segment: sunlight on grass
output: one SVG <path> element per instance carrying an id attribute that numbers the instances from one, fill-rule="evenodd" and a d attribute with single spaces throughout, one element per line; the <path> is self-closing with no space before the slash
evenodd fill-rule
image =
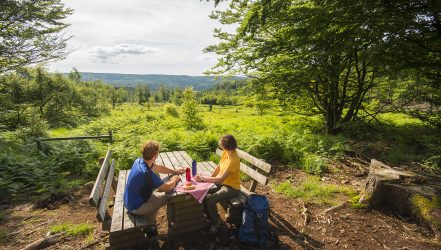
<path id="1" fill-rule="evenodd" d="M 85 236 L 91 234 L 93 231 L 93 225 L 92 225 L 88 223 L 74 224 L 70 224 L 64 223 L 62 224 L 61 224 L 50 227 L 49 231 L 53 234 L 61 232 L 65 232 L 67 236 L 68 235 L 76 236 L 79 235 Z"/>
<path id="2" fill-rule="evenodd" d="M 424 123 L 420 120 L 412 117 L 405 114 L 399 113 L 385 113 L 377 115 L 380 121 L 384 121 L 392 125 L 397 126 L 416 125 L 424 125 Z"/>
<path id="3" fill-rule="evenodd" d="M 286 197 L 291 198 L 299 198 L 306 202 L 318 204 L 328 204 L 332 205 L 336 203 L 335 199 L 335 195 L 339 193 L 349 195 L 351 196 L 354 195 L 354 191 L 351 187 L 331 184 L 326 184 L 321 182 L 319 178 L 314 176 L 310 176 L 303 182 L 297 187 L 293 187 L 289 181 L 286 181 L 274 187 L 277 192 L 282 194 Z"/>

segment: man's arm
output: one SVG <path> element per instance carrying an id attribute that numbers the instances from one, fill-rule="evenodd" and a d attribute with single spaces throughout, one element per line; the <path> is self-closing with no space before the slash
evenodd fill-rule
<path id="1" fill-rule="evenodd" d="M 163 184 L 156 189 L 160 192 L 168 192 L 172 190 L 180 180 L 180 177 L 176 175 L 174 175 L 169 181 Z"/>
<path id="2" fill-rule="evenodd" d="M 162 165 L 154 164 L 152 169 L 156 172 L 164 174 L 181 174 L 185 172 L 186 171 L 182 168 L 177 168 L 176 170 L 169 168 L 166 167 Z"/>

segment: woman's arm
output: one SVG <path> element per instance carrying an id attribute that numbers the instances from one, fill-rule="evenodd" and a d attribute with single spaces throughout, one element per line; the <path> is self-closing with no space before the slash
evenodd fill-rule
<path id="1" fill-rule="evenodd" d="M 218 177 L 216 177 L 210 176 L 212 177 L 197 175 L 195 177 L 197 181 L 201 181 L 220 184 L 230 175 L 230 173 L 229 171 L 225 171 L 222 175 Z"/>
<path id="2" fill-rule="evenodd" d="M 166 166 L 154 164 L 152 169 L 157 172 L 159 173 L 168 174 L 181 174 L 185 172 L 184 168 L 178 168 L 175 170 L 170 168 L 164 167 Z"/>
<path id="3" fill-rule="evenodd" d="M 220 168 L 220 167 L 218 164 L 215 169 L 211 175 L 211 177 L 216 177 L 219 172 Z"/>

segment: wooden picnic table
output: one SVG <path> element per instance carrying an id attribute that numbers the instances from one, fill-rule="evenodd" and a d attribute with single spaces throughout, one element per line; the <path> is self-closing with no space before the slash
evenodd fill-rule
<path id="1" fill-rule="evenodd" d="M 207 219 L 204 213 L 203 204 L 198 203 L 198 201 L 189 194 L 184 192 L 171 191 L 171 192 L 166 193 L 168 199 L 167 210 L 167 217 L 169 228 L 169 235 L 176 235 L 202 229 L 208 227 Z M 182 167 L 191 167 L 192 159 L 185 151 L 175 151 L 171 152 L 161 152 L 155 163 L 174 169 Z M 217 165 L 213 162 L 197 162 L 197 173 L 202 173 L 205 175 L 211 175 Z M 167 179 L 172 177 L 166 174 L 160 174 L 161 179 Z M 186 182 L 185 173 L 180 175 L 182 183 Z"/>

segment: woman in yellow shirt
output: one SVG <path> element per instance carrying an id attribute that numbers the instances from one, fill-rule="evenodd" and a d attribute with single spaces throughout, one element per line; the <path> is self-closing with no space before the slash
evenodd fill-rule
<path id="1" fill-rule="evenodd" d="M 204 199 L 204 205 L 208 216 L 209 216 L 211 226 L 210 230 L 210 234 L 216 234 L 220 227 L 220 217 L 217 210 L 217 203 L 235 196 L 240 192 L 240 159 L 236 151 L 237 145 L 236 139 L 232 135 L 226 134 L 219 139 L 219 147 L 223 149 L 223 154 L 219 163 L 210 177 L 198 175 L 195 176 L 197 181 L 209 182 L 216 183 L 216 189 Z"/>

